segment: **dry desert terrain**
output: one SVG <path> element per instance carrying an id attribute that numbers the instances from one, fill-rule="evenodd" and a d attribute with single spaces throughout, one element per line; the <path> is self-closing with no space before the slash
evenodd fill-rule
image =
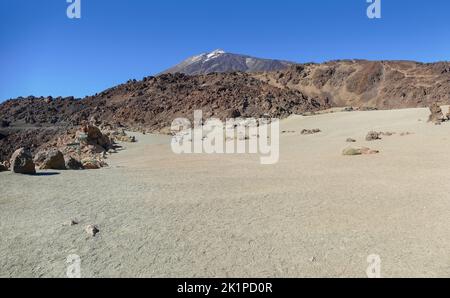
<path id="1" fill-rule="evenodd" d="M 125 145 L 126 149 L 108 158 L 109 168 L 88 171 L 40 171 L 34 176 L 17 175 L 9 172 L 0 173 L 0 277 L 66 277 L 66 257 L 71 254 L 80 255 L 82 277 L 366 277 L 368 255 L 377 254 L 382 258 L 381 273 L 383 277 L 448 277 L 450 271 L 450 122 L 438 126 L 428 123 L 429 109 L 406 109 L 402 110 L 328 113 L 309 117 L 293 116 L 282 121 L 280 147 L 280 162 L 274 165 L 260 165 L 258 155 L 175 155 L 170 148 L 170 137 L 136 134 L 138 143 Z M 366 146 L 381 152 L 373 155 L 343 156 L 341 151 L 348 146 Z M 364 141 L 367 132 L 372 130 L 397 133 L 372 142 Z M 86 234 L 84 226 L 96 224 L 100 231 L 94 238 Z M 301 130 L 319 128 L 322 132 L 312 135 L 301 135 Z M 78 221 L 78 225 L 64 225 L 72 219 Z M 346 143 L 347 138 L 354 138 L 357 143 Z"/>

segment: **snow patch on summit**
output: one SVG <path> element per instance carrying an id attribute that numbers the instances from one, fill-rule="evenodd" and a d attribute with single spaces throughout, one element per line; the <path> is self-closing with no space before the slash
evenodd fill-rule
<path id="1" fill-rule="evenodd" d="M 207 59 L 206 58 L 205 62 L 215 58 L 219 57 L 224 54 L 225 54 L 225 51 L 218 49 L 206 55 Z"/>

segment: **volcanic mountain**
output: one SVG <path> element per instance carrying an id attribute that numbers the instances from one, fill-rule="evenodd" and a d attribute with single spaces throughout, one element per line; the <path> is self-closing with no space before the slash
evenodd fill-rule
<path id="1" fill-rule="evenodd" d="M 189 75 L 194 75 L 207 74 L 216 72 L 218 73 L 233 72 L 237 71 L 242 72 L 251 72 L 274 71 L 285 69 L 294 63 L 285 61 L 256 58 L 251 56 L 228 53 L 219 49 L 209 53 L 205 53 L 189 58 L 177 65 L 161 73 L 177 73 L 177 72 Z"/>

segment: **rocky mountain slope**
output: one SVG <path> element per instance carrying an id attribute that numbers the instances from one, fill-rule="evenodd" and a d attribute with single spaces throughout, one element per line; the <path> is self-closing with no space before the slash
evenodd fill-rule
<path id="1" fill-rule="evenodd" d="M 221 73 L 238 71 L 243 72 L 252 72 L 273 71 L 286 69 L 286 68 L 294 63 L 285 61 L 256 58 L 251 56 L 228 53 L 219 49 L 209 53 L 205 53 L 192 57 L 165 71 L 162 73 L 182 73 L 190 75 L 196 75 L 207 74 L 217 72 Z"/>
<path id="2" fill-rule="evenodd" d="M 372 107 L 380 109 L 386 109 L 429 106 L 433 102 L 445 104 L 450 103 L 450 62 L 428 63 L 422 63 L 407 61 L 379 61 L 345 60 L 343 61 L 334 61 L 322 64 L 311 64 L 295 65 L 284 71 L 276 72 L 255 74 L 255 77 L 271 85 L 290 90 L 297 90 L 309 97 L 318 97 L 327 98 L 333 105 L 338 106 Z"/>
<path id="3" fill-rule="evenodd" d="M 13 99 L 0 104 L 0 161 L 7 159 L 14 150 L 22 146 L 33 148 L 38 148 L 44 144 L 56 141 L 64 132 L 92 118 L 101 123 L 107 123 L 115 127 L 126 127 L 133 130 L 167 132 L 172 121 L 178 117 L 192 118 L 194 109 L 202 109 L 204 117 L 215 117 L 223 119 L 230 117 L 258 117 L 265 116 L 283 118 L 291 114 L 297 114 L 340 106 L 385 109 L 429 106 L 433 103 L 450 104 L 450 63 L 446 62 L 428 64 L 404 61 L 378 61 L 347 60 L 316 64 L 301 64 L 293 65 L 283 70 L 251 73 L 247 72 L 231 72 L 189 76 L 181 73 L 165 74 L 155 77 L 147 77 L 140 81 L 132 80 L 84 99 L 66 98 L 37 98 L 33 97 Z"/>
<path id="4" fill-rule="evenodd" d="M 235 73 L 218 73 L 196 76 L 189 76 L 182 74 L 167 74 L 156 77 L 147 77 L 140 81 L 133 80 L 93 96 L 82 99 L 66 98 L 40 98 L 32 97 L 9 100 L 0 105 L 0 121 L 7 123 L 0 131 L 3 136 L 0 142 L 0 159 L 5 159 L 20 144 L 27 147 L 37 148 L 47 142 L 57 143 L 57 139 L 67 130 L 75 126 L 79 126 L 83 121 L 93 119 L 97 122 L 110 124 L 115 127 L 127 127 L 134 130 L 167 132 L 173 120 L 179 117 L 193 118 L 194 110 L 203 110 L 203 116 L 224 119 L 232 117 L 286 117 L 292 113 L 299 113 L 318 110 L 331 105 L 319 98 L 307 98 L 300 91 L 276 87 L 260 80 L 247 73 Z"/>

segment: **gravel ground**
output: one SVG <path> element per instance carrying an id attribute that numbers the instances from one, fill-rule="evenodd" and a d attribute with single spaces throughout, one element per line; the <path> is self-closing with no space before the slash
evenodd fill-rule
<path id="1" fill-rule="evenodd" d="M 125 145 L 127 149 L 109 158 L 110 168 L 90 171 L 45 171 L 36 176 L 23 176 L 0 172 L 0 277 L 66 277 L 66 256 L 73 254 L 81 256 L 81 273 L 83 277 L 364 277 L 368 266 L 367 257 L 374 253 L 381 257 L 381 276 L 386 277 L 447 277 L 450 273 L 450 182 L 450 122 L 437 127 L 426 122 L 429 112 L 425 109 L 405 109 L 407 110 L 336 113 L 308 117 L 294 116 L 282 122 L 282 130 L 290 131 L 281 135 L 280 162 L 274 165 L 260 165 L 258 155 L 173 155 L 166 136 L 137 135 L 138 143 Z M 347 157 L 340 154 L 346 146 L 365 146 L 379 150 L 381 154 Z M 367 142 L 363 139 L 369 130 L 398 132 L 379 141 Z M 96 224 L 100 231 L 95 237 L 89 236 L 83 229 L 90 224 Z M 321 133 L 302 137 L 301 129 L 322 129 Z M 74 218 L 80 224 L 72 226 L 63 225 Z M 352 137 L 358 141 L 352 144 L 344 142 Z M 400 137 L 401 131 L 414 133 Z"/>

